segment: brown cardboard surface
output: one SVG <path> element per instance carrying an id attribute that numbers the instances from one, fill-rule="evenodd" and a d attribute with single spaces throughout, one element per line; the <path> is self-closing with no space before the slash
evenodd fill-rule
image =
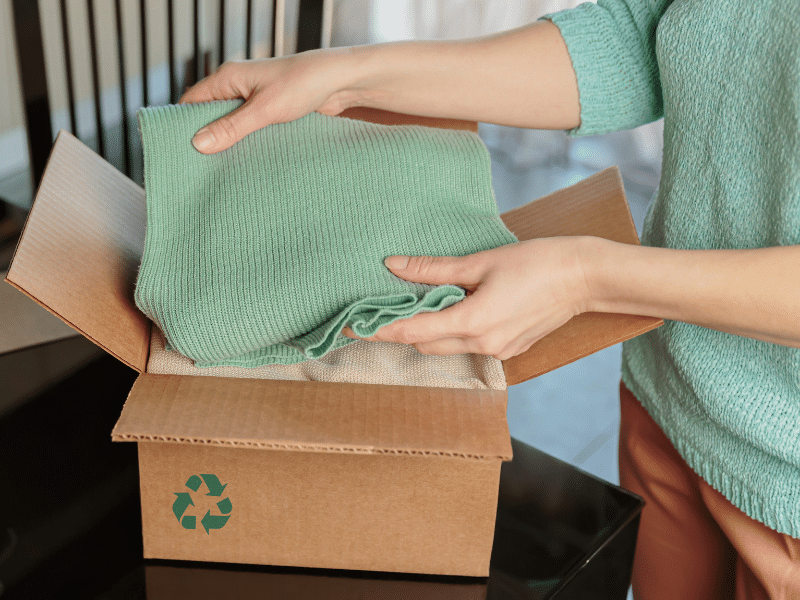
<path id="1" fill-rule="evenodd" d="M 339 116 L 386 125 L 404 125 L 409 124 L 450 129 L 468 130 L 477 133 L 479 125 L 473 121 L 460 120 L 411 115 L 380 110 L 367 107 L 355 107 L 343 111 Z"/>
<path id="2" fill-rule="evenodd" d="M 611 167 L 590 176 L 573 185 L 554 192 L 502 214 L 502 218 L 507 227 L 521 240 L 559 236 L 580 236 L 585 235 L 601 237 L 622 243 L 639 244 L 638 238 L 625 196 L 621 175 L 617 167 Z"/>
<path id="3" fill-rule="evenodd" d="M 6 280 L 117 358 L 141 372 L 145 371 L 150 339 L 150 323 L 137 309 L 132 300 L 135 277 L 143 247 L 145 212 L 143 191 L 68 133 L 62 131 L 54 147 L 47 170 Z M 562 235 L 594 235 L 626 243 L 638 243 L 617 169 L 608 169 L 579 183 L 501 215 L 511 230 L 521 239 Z M 521 355 L 505 361 L 503 367 L 508 385 L 517 384 L 661 325 L 660 318 L 595 313 L 579 315 Z M 416 123 L 465 129 L 475 125 L 467 122 L 430 119 L 366 109 L 350 109 L 345 116 L 386 123 Z"/>
<path id="4" fill-rule="evenodd" d="M 454 575 L 488 576 L 501 462 L 445 458 L 278 451 L 162 443 L 139 443 L 139 451 L 144 548 L 146 558 L 156 558 Z M 225 487 L 220 497 L 208 497 L 202 493 L 191 494 L 195 502 L 182 514 L 196 516 L 196 529 L 183 529 L 172 510 L 177 493 L 188 492 L 185 483 L 193 475 L 213 473 Z M 231 504 L 230 517 L 223 527 L 206 532 L 200 519 L 222 513 L 214 502 L 227 498 Z"/>
<path id="5" fill-rule="evenodd" d="M 474 390 L 376 385 L 142 374 L 137 379 L 112 434 L 114 441 L 168 442 L 193 445 L 347 453 L 411 455 L 496 460 L 510 460 L 512 454 L 506 418 L 507 393 L 499 390 Z"/>
<path id="6" fill-rule="evenodd" d="M 145 556 L 159 558 L 481 576 L 488 575 L 501 461 L 512 456 L 502 391 L 143 374 L 136 380 L 112 439 L 138 441 Z M 143 191 L 69 134 L 59 136 L 7 279 L 91 340 L 142 373 L 146 365 L 151 326 L 133 303 L 133 289 L 144 241 L 145 208 Z M 617 174 L 606 173 L 503 216 L 518 237 L 586 234 L 637 242 Z M 612 315 L 582 315 L 503 367 L 510 384 L 522 381 L 657 325 L 658 320 Z M 185 491 L 188 477 L 211 473 L 220 477 L 233 508 L 226 526 L 206 532 L 200 524 L 206 510 L 219 514 L 213 499 L 195 493 L 197 528 L 185 530 L 172 509 L 177 494 Z M 470 125 L 358 109 L 345 115 L 385 123 L 413 123 L 466 128 Z"/>
<path id="7" fill-rule="evenodd" d="M 382 579 L 363 577 L 329 576 L 322 573 L 240 570 L 206 569 L 194 567 L 145 564 L 145 581 L 148 600 L 218 600 L 228 598 L 239 600 L 472 600 L 486 600 L 487 584 L 486 579 L 465 579 L 457 581 L 427 581 L 408 579 Z"/>
<path id="8" fill-rule="evenodd" d="M 57 138 L 32 208 L 7 275 L 6 280 L 82 334 L 129 366 L 142 372 L 145 368 L 150 338 L 148 321 L 133 303 L 134 282 L 144 246 L 145 218 L 144 191 L 69 133 L 62 131 Z"/>
<path id="9" fill-rule="evenodd" d="M 505 213 L 501 215 L 507 227 L 521 240 L 561 236 L 597 236 L 622 243 L 639 244 L 638 238 L 625 197 L 619 170 L 613 166 L 580 182 Z M 659 318 L 603 313 L 585 313 L 575 317 L 558 329 L 536 343 L 526 352 L 503 362 L 507 384 L 512 385 L 523 382 L 662 325 L 663 321 Z"/>
<path id="10" fill-rule="evenodd" d="M 9 284 L 3 281 L 0 285 L 0 333 L 0 355 L 29 347 L 40 345 L 67 338 L 75 337 L 79 335 L 75 330 L 69 327 L 63 322 Z M 5 279 L 6 271 L 0 271 L 0 280 Z"/>

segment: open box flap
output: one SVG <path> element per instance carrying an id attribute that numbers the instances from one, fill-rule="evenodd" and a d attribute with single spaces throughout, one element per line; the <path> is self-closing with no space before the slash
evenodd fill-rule
<path id="1" fill-rule="evenodd" d="M 587 178 L 572 186 L 560 190 L 500 215 L 507 226 L 520 240 L 560 236 L 596 236 L 623 243 L 639 244 L 638 238 L 625 196 L 620 172 L 615 166 Z M 657 318 L 605 313 L 585 313 L 575 317 L 559 328 L 537 342 L 526 352 L 503 362 L 507 384 L 512 385 L 523 382 L 662 325 L 663 321 Z"/>
<path id="2" fill-rule="evenodd" d="M 113 441 L 164 442 L 269 449 L 375 454 L 422 455 L 484 460 L 510 460 L 512 454 L 506 416 L 507 396 L 505 391 L 456 389 L 229 378 L 142 374 L 137 378 L 112 434 Z"/>
<path id="3" fill-rule="evenodd" d="M 102 348 L 141 373 L 146 370 L 151 324 L 133 303 L 134 284 L 143 249 L 146 217 L 144 191 L 69 133 L 60 132 L 6 280 Z M 520 240 L 561 235 L 592 235 L 627 243 L 639 243 L 617 169 L 612 168 L 502 215 L 508 227 Z M 588 313 L 576 317 L 535 344 L 528 352 L 503 362 L 508 385 L 527 380 L 652 329 L 663 323 L 660 319 L 627 315 Z M 426 124 L 471 129 L 475 124 L 422 118 L 361 109 L 345 112 L 345 116 L 378 122 Z"/>
<path id="4" fill-rule="evenodd" d="M 399 113 L 366 107 L 355 107 L 343 111 L 339 116 L 347 118 L 385 125 L 417 125 L 447 129 L 464 130 L 478 133 L 478 126 L 477 122 L 465 120 L 420 116 Z"/>
<path id="5" fill-rule="evenodd" d="M 144 246 L 145 224 L 145 199 L 143 190 L 69 133 L 61 131 L 56 140 L 29 216 L 7 275 L 7 281 L 106 351 L 141 373 L 145 370 L 150 338 L 150 322 L 136 307 L 133 300 L 134 285 Z"/>

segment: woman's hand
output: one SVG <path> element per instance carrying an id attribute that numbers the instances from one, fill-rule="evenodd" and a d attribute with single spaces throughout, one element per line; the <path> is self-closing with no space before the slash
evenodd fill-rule
<path id="1" fill-rule="evenodd" d="M 348 90 L 344 87 L 349 83 L 348 68 L 351 53 L 348 48 L 307 52 L 283 58 L 225 63 L 213 74 L 197 83 L 182 96 L 179 103 L 190 103 L 242 98 L 246 102 L 230 114 L 199 130 L 192 141 L 198 151 L 208 154 L 224 150 L 254 131 L 270 124 L 292 121 L 314 111 L 330 115 L 338 114 L 347 108 L 359 104 L 358 90 Z"/>
<path id="2" fill-rule="evenodd" d="M 436 285 L 455 284 L 467 289 L 467 298 L 455 305 L 436 313 L 423 313 L 381 328 L 370 340 L 412 344 L 423 354 L 445 355 L 467 353 L 491 355 L 503 360 L 524 352 L 540 339 L 586 309 L 589 302 L 589 291 L 579 259 L 580 238 L 561 237 L 525 241 L 462 257 L 388 257 L 385 262 L 392 273 L 405 280 Z M 352 331 L 346 328 L 345 335 L 356 338 Z"/>
<path id="3" fill-rule="evenodd" d="M 415 115 L 469 120 L 532 128 L 569 129 L 581 124 L 577 81 L 566 46 L 557 27 L 548 21 L 541 21 L 507 32 L 470 40 L 400 42 L 305 52 L 284 58 L 225 63 L 217 72 L 201 81 L 185 93 L 180 102 L 202 102 L 241 98 L 246 102 L 231 114 L 201 129 L 193 139 L 194 146 L 203 153 L 214 153 L 225 149 L 255 130 L 270 124 L 294 120 L 314 111 L 334 116 L 349 107 L 362 106 Z"/>
<path id="4" fill-rule="evenodd" d="M 436 313 L 419 314 L 380 329 L 371 340 L 412 344 L 423 354 L 480 353 L 506 359 L 526 351 L 531 345 L 581 312 L 600 312 L 642 315 L 681 321 L 767 342 L 800 349 L 800 245 L 741 250 L 678 250 L 625 244 L 594 237 L 558 237 L 526 241 L 459 258 L 435 257 L 389 257 L 385 262 L 393 273 L 406 280 L 437 285 L 454 284 L 467 288 L 467 297 L 456 305 Z M 344 335 L 355 337 L 348 329 Z"/>

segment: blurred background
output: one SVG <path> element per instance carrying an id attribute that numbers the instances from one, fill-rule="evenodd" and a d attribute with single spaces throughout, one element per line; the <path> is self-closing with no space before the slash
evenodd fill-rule
<path id="1" fill-rule="evenodd" d="M 488 34 L 526 24 L 547 13 L 576 5 L 576 0 L 287 0 L 283 2 L 248 2 L 244 0 L 185 0 L 125 2 L 106 0 L 13 0 L 0 3 L 0 106 L 0 242 L 0 271 L 7 268 L 52 139 L 59 129 L 68 129 L 137 181 L 142 179 L 140 149 L 134 115 L 140 105 L 173 102 L 184 88 L 225 60 L 286 54 L 323 45 L 343 46 L 404 39 L 451 39 Z M 661 122 L 634 130 L 595 137 L 569 138 L 561 131 L 536 131 L 481 124 L 479 132 L 492 154 L 495 193 L 501 212 L 518 206 L 611 165 L 620 166 L 635 223 L 639 229 L 658 182 L 661 156 Z M 617 391 L 620 354 L 619 345 L 510 390 L 509 418 L 514 436 L 611 481 L 616 481 Z M 60 376 L 59 365 L 67 371 L 95 354 L 94 349 L 77 339 L 63 366 L 57 356 L 43 356 L 52 350 L 40 349 L 35 365 L 2 373 L 0 407 L 14 405 L 44 381 Z M 19 319 L 28 301 L 3 285 L 1 319 Z"/>
<path id="2" fill-rule="evenodd" d="M 0 3 L 0 241 L 0 275 L 7 268 L 53 139 L 61 128 L 72 132 L 136 181 L 142 181 L 142 162 L 134 113 L 141 105 L 174 102 L 185 88 L 226 60 L 282 55 L 321 46 L 342 46 L 406 39 L 453 39 L 488 34 L 531 22 L 546 13 L 575 6 L 576 0 L 292 0 L 269 2 L 238 0 L 7 0 Z M 493 185 L 501 213 L 616 164 L 621 170 L 632 214 L 639 231 L 660 175 L 662 126 L 659 122 L 635 130 L 594 137 L 570 138 L 560 131 L 536 131 L 482 124 L 478 129 L 492 156 Z M 512 436 L 608 481 L 617 483 L 618 388 L 621 346 L 615 346 L 509 390 L 509 422 Z M 0 286 L 0 439 L 7 431 L 2 428 L 27 410 L 37 412 L 42 392 L 99 357 L 102 352 L 4 282 Z M 125 495 L 136 478 L 127 472 L 126 479 L 104 484 L 107 495 Z M 24 351 L 13 351 L 20 341 L 12 332 L 33 331 L 38 344 Z M 0 474 L 7 475 L 7 448 L 0 443 Z M 102 435 L 105 440 L 119 409 L 114 406 Z M 0 558 L 9 541 L 0 530 Z M 74 514 L 62 522 L 74 523 Z"/>

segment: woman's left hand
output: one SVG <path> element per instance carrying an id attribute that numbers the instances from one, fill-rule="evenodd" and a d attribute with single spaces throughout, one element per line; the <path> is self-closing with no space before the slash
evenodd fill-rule
<path id="1" fill-rule="evenodd" d="M 435 285 L 452 284 L 467 289 L 467 297 L 455 305 L 436 313 L 422 313 L 381 328 L 374 337 L 362 339 L 412 344 L 423 354 L 446 355 L 469 353 L 489 355 L 504 360 L 526 351 L 537 341 L 586 309 L 589 303 L 589 289 L 579 258 L 580 237 L 557 237 L 532 240 L 508 245 L 462 257 L 416 257 L 394 256 L 386 259 L 385 264 L 397 277 L 410 281 Z M 351 330 L 345 328 L 344 335 L 358 339 Z"/>

